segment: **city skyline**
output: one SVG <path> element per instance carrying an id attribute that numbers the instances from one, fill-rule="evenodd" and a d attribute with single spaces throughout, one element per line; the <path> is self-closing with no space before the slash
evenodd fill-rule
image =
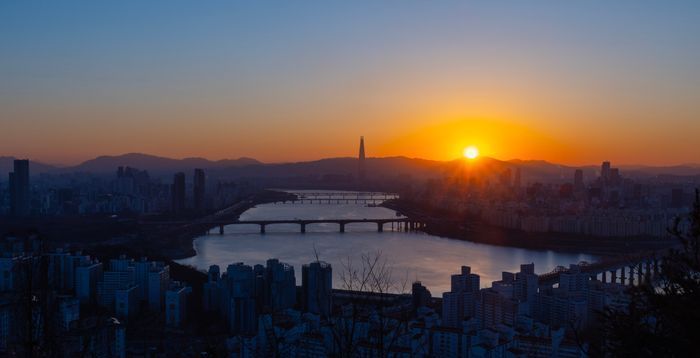
<path id="1" fill-rule="evenodd" d="M 448 2 L 438 6 L 416 2 L 396 4 L 212 4 L 204 6 L 180 2 L 97 4 L 70 1 L 38 7 L 18 1 L 0 4 L 0 44 L 5 55 L 0 60 L 0 125 L 0 154 L 68 165 L 102 155 L 138 152 L 177 158 L 197 156 L 213 159 L 252 157 L 265 162 L 290 162 L 353 155 L 357 136 L 372 138 L 371 156 L 404 156 L 440 160 L 455 159 L 469 144 L 478 147 L 482 155 L 502 159 L 539 159 L 570 165 L 593 164 L 605 160 L 629 164 L 667 165 L 696 162 L 700 153 L 693 139 L 700 131 L 698 100 L 700 11 L 695 1 L 676 1 L 671 4 L 629 1 L 564 4 L 550 1 L 505 6 L 477 1 L 466 3 Z"/>
<path id="2" fill-rule="evenodd" d="M 261 2 L 167 0 L 110 2 L 85 0 L 43 2 L 8 0 L 0 4 L 0 356 L 199 357 L 391 357 L 395 358 L 697 356 L 700 327 L 700 259 L 700 145 L 700 0 L 540 0 L 504 2 L 485 0 L 322 1 L 318 0 Z"/>

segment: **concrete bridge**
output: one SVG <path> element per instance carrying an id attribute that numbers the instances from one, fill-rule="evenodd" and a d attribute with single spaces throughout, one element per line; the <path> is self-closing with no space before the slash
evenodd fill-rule
<path id="1" fill-rule="evenodd" d="M 308 204 L 379 204 L 387 200 L 395 199 L 399 198 L 399 195 L 394 193 L 378 192 L 320 192 L 295 192 L 291 191 L 290 193 L 298 197 L 295 199 L 275 202 L 277 203 Z"/>
<path id="2" fill-rule="evenodd" d="M 638 285 L 643 282 L 651 281 L 660 271 L 660 254 L 655 252 L 648 252 L 632 255 L 623 255 L 618 258 L 605 259 L 599 262 L 594 263 L 580 262 L 578 265 L 582 273 L 588 274 L 591 280 L 598 280 L 604 283 L 619 283 L 625 285 Z M 551 286 L 559 282 L 561 274 L 570 272 L 570 268 L 560 266 L 551 272 L 545 274 L 539 275 L 539 287 Z"/>
<path id="3" fill-rule="evenodd" d="M 270 225 L 281 224 L 298 224 L 301 233 L 305 233 L 307 225 L 325 223 L 333 223 L 338 224 L 339 232 L 344 233 L 346 225 L 357 223 L 372 223 L 376 224 L 377 232 L 384 232 L 384 224 L 395 224 L 399 231 L 415 231 L 425 229 L 426 223 L 424 222 L 406 218 L 391 218 L 387 219 L 314 219 L 304 220 L 300 219 L 286 220 L 252 220 L 205 223 L 212 227 L 219 226 L 219 234 L 224 234 L 224 227 L 227 225 L 258 225 L 262 235 L 266 232 L 266 227 Z"/>

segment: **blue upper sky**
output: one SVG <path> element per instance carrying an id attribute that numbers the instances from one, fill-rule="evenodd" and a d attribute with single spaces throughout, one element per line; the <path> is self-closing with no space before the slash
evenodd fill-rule
<path id="1" fill-rule="evenodd" d="M 611 125 L 612 133 L 635 126 L 639 140 L 656 135 L 673 136 L 658 129 L 671 122 L 699 135 L 700 51 L 700 1 L 294 1 L 4 1 L 0 2 L 0 122 L 7 129 L 47 138 L 42 145 L 29 143 L 6 130 L 0 135 L 0 154 L 35 156 L 55 161 L 73 161 L 91 156 L 80 148 L 98 143 L 111 153 L 131 151 L 123 142 L 130 141 L 134 150 L 157 151 L 164 155 L 255 156 L 270 160 L 308 159 L 316 153 L 342 154 L 335 142 L 348 133 L 348 143 L 355 143 L 357 134 L 365 134 L 386 145 L 385 154 L 392 154 L 390 130 L 398 125 L 417 130 L 429 122 L 479 117 L 519 122 L 555 137 L 574 140 L 583 128 Z M 315 147 L 280 154 L 273 144 L 285 136 L 304 137 L 312 127 L 324 136 Z M 174 123 L 183 130 L 169 132 L 170 139 L 183 137 L 179 146 L 165 140 L 147 141 L 163 126 Z M 221 138 L 194 125 L 195 120 L 214 128 L 241 134 Z M 610 149 L 616 138 L 592 135 L 590 141 Z M 286 127 L 266 132 L 269 142 L 251 139 L 264 129 Z M 647 154 L 633 151 L 619 160 L 634 161 L 634 153 Z M 571 161 L 586 161 L 594 159 L 579 155 Z M 667 150 L 681 161 L 689 157 Z M 646 144 L 637 142 L 631 146 L 641 151 Z M 666 148 L 678 138 L 657 144 Z M 198 144 L 210 137 L 204 149 Z M 91 131 L 90 137 L 75 132 Z M 111 129 L 98 136 L 99 129 Z"/>

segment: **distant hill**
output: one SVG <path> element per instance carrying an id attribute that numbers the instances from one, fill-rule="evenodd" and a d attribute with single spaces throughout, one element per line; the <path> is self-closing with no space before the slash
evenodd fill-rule
<path id="1" fill-rule="evenodd" d="M 18 158 L 7 156 L 0 156 L 0 181 L 6 181 L 8 178 L 8 173 L 14 171 L 14 166 L 13 161 Z M 31 176 L 55 171 L 59 168 L 51 165 L 33 161 L 30 160 L 30 164 L 29 169 Z M 24 159 L 23 157 L 18 159 Z"/>
<path id="2" fill-rule="evenodd" d="M 695 176 L 700 175 L 700 165 L 696 164 L 682 164 L 684 165 L 668 166 L 657 166 L 659 167 L 638 165 L 636 166 L 625 166 L 627 165 L 620 166 L 620 170 L 633 176 L 650 176 L 661 175 L 684 176 Z"/>
<path id="3" fill-rule="evenodd" d="M 356 176 L 358 172 L 358 158 L 350 157 L 330 158 L 311 161 L 284 163 L 263 163 L 251 158 L 230 159 L 214 161 L 203 158 L 193 158 L 175 159 L 139 153 L 130 153 L 116 156 L 101 156 L 71 167 L 58 167 L 30 160 L 30 171 L 32 175 L 47 173 L 90 173 L 100 175 L 113 174 L 119 166 L 129 166 L 147 171 L 156 176 L 168 176 L 179 171 L 189 173 L 195 168 L 204 168 L 211 177 L 228 179 L 243 178 L 295 178 L 307 176 Z M 420 180 L 447 175 L 455 175 L 470 166 L 486 173 L 498 173 L 508 168 L 512 170 L 521 169 L 523 183 L 539 181 L 544 182 L 559 182 L 572 181 L 575 169 L 583 169 L 585 181 L 592 180 L 598 176 L 600 169 L 599 165 L 578 166 L 568 166 L 540 160 L 515 160 L 503 161 L 483 156 L 474 162 L 466 162 L 462 159 L 450 161 L 439 161 L 397 156 L 399 157 L 366 158 L 366 168 L 368 175 L 375 179 L 406 177 Z M 622 176 L 640 178 L 662 175 L 691 178 L 700 176 L 700 164 L 684 164 L 673 166 L 619 166 Z M 12 170 L 14 157 L 0 157 L 0 181 L 6 181 L 7 173 Z"/>
<path id="4" fill-rule="evenodd" d="M 195 168 L 201 168 L 208 169 L 260 164 L 257 160 L 249 158 L 229 159 L 213 161 L 203 158 L 193 158 L 175 159 L 139 153 L 131 153 L 115 156 L 101 156 L 84 162 L 79 165 L 61 169 L 65 172 L 86 172 L 99 174 L 115 172 L 118 166 L 128 166 L 148 171 L 156 175 L 163 174 L 168 174 L 180 171 L 184 171 L 188 172 Z"/>
<path id="5" fill-rule="evenodd" d="M 356 176 L 358 172 L 358 158 L 346 157 L 330 158 L 313 161 L 288 163 L 263 164 L 232 167 L 217 170 L 216 174 L 221 177 L 230 178 L 276 178 L 333 175 L 347 175 Z M 409 176 L 418 178 L 433 177 L 447 168 L 449 162 L 445 162 L 401 157 L 387 157 L 383 158 L 366 158 L 366 172 L 374 178 L 394 178 L 398 176 Z"/>

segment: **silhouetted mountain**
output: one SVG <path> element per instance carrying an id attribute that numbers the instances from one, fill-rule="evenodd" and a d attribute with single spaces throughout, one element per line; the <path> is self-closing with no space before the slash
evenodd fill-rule
<path id="1" fill-rule="evenodd" d="M 342 176 L 356 176 L 358 172 L 358 158 L 342 157 L 340 158 L 331 158 L 305 162 L 283 163 L 252 165 L 232 167 L 216 170 L 215 174 L 220 177 L 229 179 L 242 178 L 284 178 L 331 175 Z M 366 170 L 374 179 L 387 178 L 394 178 L 398 176 L 425 177 L 433 177 L 447 166 L 447 162 L 401 157 L 388 157 L 384 158 L 366 158 Z"/>
<path id="2" fill-rule="evenodd" d="M 205 168 L 210 176 L 228 179 L 243 178 L 286 178 L 312 176 L 344 176 L 349 178 L 358 175 L 358 159 L 351 157 L 331 158 L 302 162 L 265 164 L 250 158 L 244 158 L 213 161 L 203 158 L 193 158 L 175 159 L 139 153 L 130 153 L 116 156 L 101 156 L 84 162 L 76 166 L 62 168 L 30 160 L 30 170 L 32 175 L 44 173 L 73 173 L 77 172 L 99 174 L 113 174 L 118 166 L 128 166 L 148 171 L 153 175 L 170 175 L 175 172 L 182 171 L 188 173 L 195 168 Z M 449 161 L 440 161 L 402 157 L 366 158 L 366 170 L 369 176 L 376 180 L 402 178 L 408 177 L 419 180 L 444 176 L 456 175 L 468 167 L 486 173 L 497 174 L 509 168 L 513 171 L 520 167 L 523 185 L 529 182 L 557 182 L 572 181 L 574 170 L 583 169 L 585 181 L 592 180 L 599 175 L 600 168 L 598 164 L 585 166 L 567 166 L 540 160 L 515 160 L 503 161 L 482 156 L 476 161 L 470 162 L 460 159 Z M 664 176 L 693 177 L 700 175 L 700 164 L 685 164 L 673 166 L 618 166 L 623 176 L 637 178 L 664 175 Z M 0 182 L 7 178 L 7 172 L 12 170 L 13 157 L 0 157 Z"/>
<path id="3" fill-rule="evenodd" d="M 700 175 L 700 165 L 696 164 L 682 164 L 684 165 L 666 166 L 660 166 L 656 167 L 652 166 L 636 165 L 623 165 L 619 167 L 621 171 L 634 176 L 650 176 L 661 175 L 684 176 L 695 176 Z"/>
<path id="4" fill-rule="evenodd" d="M 62 169 L 65 171 L 76 172 L 104 173 L 113 172 L 120 166 L 127 166 L 147 170 L 151 173 L 156 174 L 167 174 L 179 171 L 184 171 L 188 172 L 195 168 L 202 168 L 206 169 L 217 168 L 232 167 L 245 165 L 262 164 L 256 160 L 249 158 L 230 159 L 215 161 L 211 161 L 204 158 L 194 158 L 174 159 L 138 153 L 130 153 L 117 156 L 101 156 L 84 162 L 76 166 Z"/>
<path id="5" fill-rule="evenodd" d="M 589 166 L 570 166 L 553 163 L 542 160 L 522 160 L 516 159 L 508 161 L 508 163 L 520 168 L 523 176 L 523 182 L 532 181 L 572 181 L 575 169 L 579 169 L 583 170 L 585 180 L 591 180 L 599 175 L 599 167 L 591 165 Z"/>
<path id="6" fill-rule="evenodd" d="M 0 181 L 5 181 L 8 177 L 8 173 L 14 170 L 13 167 L 13 161 L 18 158 L 9 156 L 0 156 Z M 30 168 L 29 166 L 30 175 L 34 175 L 56 171 L 58 168 L 54 166 L 30 160 Z M 26 159 L 24 158 L 19 158 L 20 159 Z"/>

